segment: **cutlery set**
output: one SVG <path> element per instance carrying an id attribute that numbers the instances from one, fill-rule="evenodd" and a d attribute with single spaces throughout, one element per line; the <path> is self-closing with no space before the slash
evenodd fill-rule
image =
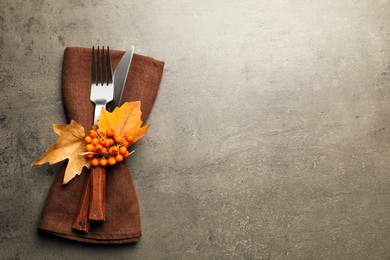
<path id="1" fill-rule="evenodd" d="M 135 47 L 131 46 L 121 59 L 113 75 L 112 71 L 112 67 L 109 46 L 107 49 L 98 47 L 96 51 L 93 46 L 92 51 L 91 93 L 89 98 L 95 105 L 93 125 L 96 125 L 99 119 L 100 113 L 102 109 L 107 107 L 107 111 L 112 111 L 121 104 L 120 103 L 127 76 Z M 83 191 L 73 223 L 73 229 L 80 232 L 88 233 L 89 225 L 90 221 L 99 222 L 105 222 L 105 216 L 106 168 L 101 166 L 92 167 L 84 185 Z"/>

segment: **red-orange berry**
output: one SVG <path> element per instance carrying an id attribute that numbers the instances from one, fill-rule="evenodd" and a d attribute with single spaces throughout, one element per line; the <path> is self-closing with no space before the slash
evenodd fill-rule
<path id="1" fill-rule="evenodd" d="M 105 166 L 107 165 L 107 159 L 105 159 L 104 157 L 100 159 L 99 162 L 100 166 L 104 167 Z"/>
<path id="2" fill-rule="evenodd" d="M 109 153 L 110 155 L 114 155 L 118 154 L 119 150 L 119 147 L 118 146 L 114 146 L 110 148 Z"/>
<path id="3" fill-rule="evenodd" d="M 128 152 L 127 147 L 123 146 L 122 145 L 119 149 L 119 153 L 122 155 L 123 155 L 127 154 L 125 153 Z"/>
<path id="4" fill-rule="evenodd" d="M 107 148 L 113 145 L 114 144 L 114 140 L 112 138 L 108 138 L 107 140 L 106 138 L 105 147 L 107 147 Z"/>
<path id="5" fill-rule="evenodd" d="M 85 150 L 88 152 L 93 152 L 94 150 L 94 146 L 92 144 L 88 144 L 85 146 Z"/>
<path id="6" fill-rule="evenodd" d="M 97 132 L 95 130 L 91 129 L 92 130 L 89 130 L 88 134 L 91 138 L 95 138 L 97 136 Z"/>
<path id="7" fill-rule="evenodd" d="M 125 157 L 123 158 L 127 158 L 130 154 L 128 150 L 123 156 Z"/>
<path id="8" fill-rule="evenodd" d="M 85 158 L 92 159 L 94 156 L 94 154 L 90 153 L 92 154 L 88 154 L 84 155 L 87 157 Z"/>
<path id="9" fill-rule="evenodd" d="M 100 138 L 99 140 L 99 144 L 102 144 L 100 145 L 105 146 L 106 139 L 104 138 Z"/>
<path id="10" fill-rule="evenodd" d="M 92 142 L 92 138 L 90 136 L 86 136 L 84 139 L 85 143 L 89 144 L 90 143 Z"/>
<path id="11" fill-rule="evenodd" d="M 105 155 L 108 153 L 108 149 L 105 147 L 104 146 L 100 152 L 100 154 Z"/>
<path id="12" fill-rule="evenodd" d="M 107 129 L 106 132 L 107 137 L 113 137 L 115 134 L 115 130 L 110 128 L 111 129 Z"/>
<path id="13" fill-rule="evenodd" d="M 108 165 L 112 165 L 116 164 L 116 159 L 113 157 L 111 157 L 107 159 Z"/>
<path id="14" fill-rule="evenodd" d="M 91 165 L 96 167 L 97 166 L 99 165 L 99 159 L 95 158 L 94 157 L 91 161 Z"/>
<path id="15" fill-rule="evenodd" d="M 134 137 L 130 134 L 129 134 L 125 136 L 126 140 L 130 143 L 132 143 L 134 139 Z"/>
<path id="16" fill-rule="evenodd" d="M 119 134 L 115 134 L 114 139 L 117 143 L 121 143 L 123 139 L 123 138 L 124 137 Z"/>
<path id="17" fill-rule="evenodd" d="M 95 145 L 99 144 L 99 139 L 95 137 L 96 138 L 93 138 L 91 142 L 93 144 L 91 145 L 97 146 Z"/>
<path id="18" fill-rule="evenodd" d="M 115 156 L 116 161 L 119 162 L 123 161 L 124 158 L 123 155 L 119 154 Z"/>
<path id="19" fill-rule="evenodd" d="M 103 147 L 102 145 L 98 144 L 95 146 L 95 152 L 101 153 L 100 152 L 102 151 Z"/>
<path id="20" fill-rule="evenodd" d="M 131 144 L 125 139 L 122 140 L 122 145 L 126 147 L 127 147 Z"/>

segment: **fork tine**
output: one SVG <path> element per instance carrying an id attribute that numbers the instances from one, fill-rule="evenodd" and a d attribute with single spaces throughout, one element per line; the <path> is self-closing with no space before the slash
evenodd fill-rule
<path id="1" fill-rule="evenodd" d="M 112 75 L 112 67 L 110 53 L 109 46 L 107 46 L 107 57 L 108 63 L 107 61 L 108 67 L 108 72 L 107 83 L 110 84 L 113 82 Z"/>
<path id="2" fill-rule="evenodd" d="M 98 46 L 97 53 L 97 81 L 96 85 L 98 85 L 100 83 L 103 85 L 101 77 L 101 63 L 100 58 L 101 60 L 100 55 L 100 46 Z"/>
<path id="3" fill-rule="evenodd" d="M 107 80 L 106 76 L 107 72 L 107 67 L 105 59 L 105 49 L 103 45 L 102 50 L 102 84 L 108 84 L 106 78 Z"/>
<path id="4" fill-rule="evenodd" d="M 96 70 L 95 55 L 95 50 L 93 45 L 92 52 L 92 78 L 91 80 L 92 84 L 96 84 Z"/>

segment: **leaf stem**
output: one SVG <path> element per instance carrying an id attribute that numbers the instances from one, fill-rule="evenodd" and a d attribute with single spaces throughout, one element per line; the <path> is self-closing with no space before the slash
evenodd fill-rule
<path id="1" fill-rule="evenodd" d="M 84 153 L 79 153 L 79 155 L 83 155 L 92 154 L 94 154 L 94 155 L 99 153 L 89 152 L 82 152 Z"/>

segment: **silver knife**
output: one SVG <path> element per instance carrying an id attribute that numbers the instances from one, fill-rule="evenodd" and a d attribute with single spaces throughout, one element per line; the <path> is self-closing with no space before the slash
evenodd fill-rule
<path id="1" fill-rule="evenodd" d="M 127 77 L 130 66 L 134 52 L 135 49 L 134 46 L 130 46 L 129 48 L 121 59 L 114 73 L 114 97 L 109 107 L 109 111 L 114 111 L 115 107 L 119 107 Z"/>

